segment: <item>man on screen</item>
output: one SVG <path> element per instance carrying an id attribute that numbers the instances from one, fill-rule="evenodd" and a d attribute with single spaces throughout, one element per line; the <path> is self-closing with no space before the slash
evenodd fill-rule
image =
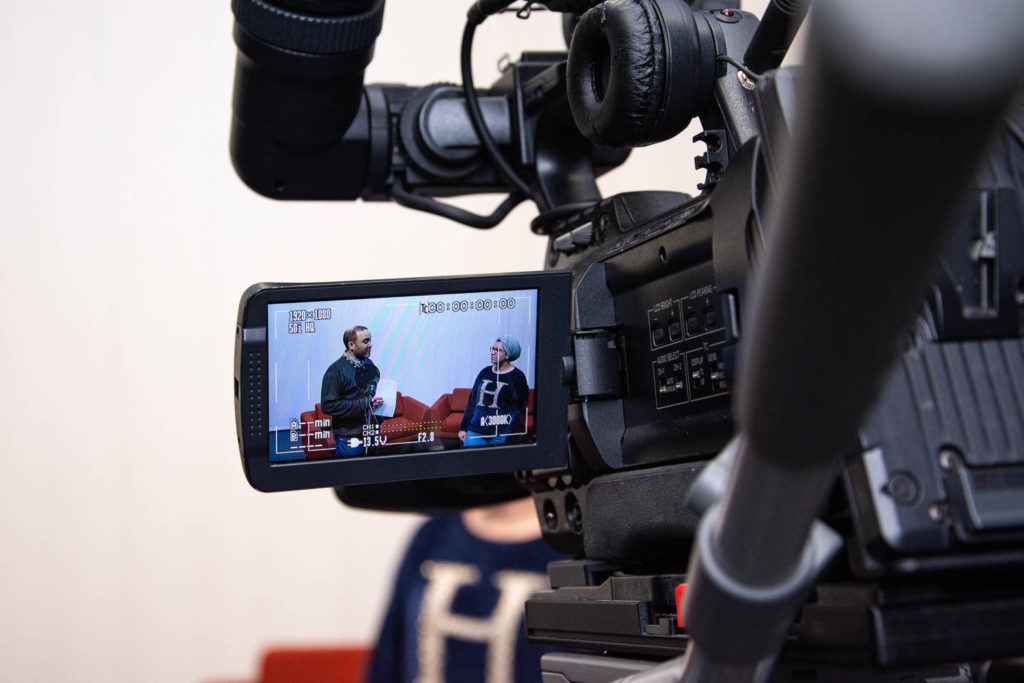
<path id="1" fill-rule="evenodd" d="M 511 336 L 501 336 L 490 347 L 490 365 L 481 370 L 473 384 L 460 427 L 459 437 L 466 446 L 496 445 L 520 442 L 525 431 L 527 402 L 529 398 L 529 388 L 525 374 L 511 363 L 520 356 L 521 348 L 518 340 Z"/>
<path id="2" fill-rule="evenodd" d="M 323 412 L 331 416 L 336 452 L 339 457 L 362 455 L 368 452 L 364 439 L 364 425 L 375 423 L 373 408 L 381 404 L 384 399 L 374 396 L 381 373 L 370 359 L 372 344 L 371 334 L 366 327 L 357 325 L 346 330 L 342 337 L 345 348 L 344 354 L 327 368 L 322 381 L 321 406 Z"/>

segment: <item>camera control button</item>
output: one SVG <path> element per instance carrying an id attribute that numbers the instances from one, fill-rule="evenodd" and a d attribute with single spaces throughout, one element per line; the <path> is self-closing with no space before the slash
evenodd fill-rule
<path id="1" fill-rule="evenodd" d="M 682 335 L 680 322 L 677 319 L 670 324 L 669 329 L 669 337 L 671 341 L 675 341 L 679 339 Z"/>
<path id="2" fill-rule="evenodd" d="M 576 246 L 573 242 L 572 233 L 566 233 L 555 238 L 553 245 L 555 250 L 564 253 L 570 253 L 575 250 Z"/>
<path id="3" fill-rule="evenodd" d="M 704 313 L 704 317 L 705 325 L 706 329 L 714 329 L 716 326 L 716 314 L 714 308 L 707 308 Z"/>
<path id="4" fill-rule="evenodd" d="M 594 228 L 592 223 L 589 222 L 577 228 L 576 228 L 570 233 L 572 242 L 576 245 L 582 246 L 586 246 L 594 242 Z"/>

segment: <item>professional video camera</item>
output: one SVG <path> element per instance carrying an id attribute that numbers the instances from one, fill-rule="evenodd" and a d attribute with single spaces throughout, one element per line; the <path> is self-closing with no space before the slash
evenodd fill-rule
<path id="1" fill-rule="evenodd" d="M 474 31 L 488 17 L 511 10 L 505 0 L 480 0 L 470 7 L 461 50 L 463 86 L 362 85 L 383 14 L 383 0 L 233 0 L 238 58 L 230 152 L 240 177 L 257 192 L 280 199 L 389 199 L 479 228 L 492 227 L 527 197 L 539 208 L 530 228 L 549 237 L 544 273 L 433 280 L 254 286 L 243 297 L 239 312 L 235 377 L 238 434 L 246 476 L 263 491 L 332 486 L 350 506 L 425 511 L 500 502 L 530 491 L 548 543 L 575 558 L 550 567 L 552 588 L 527 602 L 526 629 L 538 641 L 644 659 L 684 656 L 649 671 L 650 662 L 571 655 L 545 660 L 553 680 L 609 680 L 625 674 L 700 680 L 1011 680 L 1024 647 L 1024 190 L 1023 9 L 1010 2 L 948 3 L 817 0 L 804 68 L 778 68 L 807 8 L 805 3 L 776 0 L 761 19 L 720 3 L 674 0 L 550 0 L 546 8 L 565 13 L 569 53 L 524 53 L 489 90 L 476 91 L 469 66 Z M 406 370 L 378 423 L 344 439 L 359 455 L 340 458 L 331 414 L 301 398 L 335 354 L 340 331 L 355 318 L 374 320 L 374 334 L 403 335 L 417 344 L 491 343 L 498 325 L 516 328 L 529 390 L 517 405 L 486 416 L 490 439 L 464 443 L 466 367 L 438 365 L 427 379 Z M 624 162 L 630 149 L 675 137 L 695 117 L 701 122 L 699 167 L 708 172 L 696 195 L 642 191 L 601 198 L 594 178 Z M 478 192 L 509 194 L 490 216 L 475 215 L 436 198 Z M 523 18 L 538 7 L 528 1 L 514 9 Z"/>

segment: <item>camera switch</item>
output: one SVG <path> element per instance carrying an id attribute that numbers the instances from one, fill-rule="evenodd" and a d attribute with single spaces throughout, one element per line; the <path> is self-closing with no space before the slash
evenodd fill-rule
<path id="1" fill-rule="evenodd" d="M 699 321 L 698 316 L 694 313 L 688 313 L 685 320 L 686 329 L 687 335 L 692 335 L 698 332 L 699 326 Z"/>
<path id="2" fill-rule="evenodd" d="M 680 321 L 676 320 L 670 324 L 669 329 L 669 337 L 671 341 L 675 341 L 681 338 L 681 326 Z"/>
<path id="3" fill-rule="evenodd" d="M 593 224 L 589 222 L 573 230 L 570 234 L 572 243 L 579 246 L 587 246 L 594 242 L 595 234 Z"/>
<path id="4" fill-rule="evenodd" d="M 685 596 L 687 588 L 687 583 L 680 583 L 675 588 L 676 609 L 677 615 L 677 627 L 681 629 L 685 629 L 685 621 L 683 613 L 683 608 Z"/>
<path id="5" fill-rule="evenodd" d="M 653 339 L 655 345 L 660 345 L 664 343 L 665 339 L 665 328 L 661 326 L 656 326 L 653 331 Z"/>
<path id="6" fill-rule="evenodd" d="M 571 253 L 576 249 L 576 245 L 573 242 L 572 233 L 566 233 L 561 235 L 560 235 L 554 239 L 553 246 L 554 250 L 563 253 Z"/>

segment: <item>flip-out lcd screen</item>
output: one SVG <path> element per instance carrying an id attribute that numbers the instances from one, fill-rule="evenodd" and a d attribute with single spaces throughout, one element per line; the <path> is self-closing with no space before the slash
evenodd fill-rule
<path id="1" fill-rule="evenodd" d="M 569 354 L 570 277 L 564 273 L 535 273 L 518 275 L 314 285 L 254 285 L 242 298 L 236 347 L 236 419 L 246 473 L 256 489 L 275 490 L 347 485 L 522 470 L 563 464 L 567 390 L 561 361 Z"/>
<path id="2" fill-rule="evenodd" d="M 529 443 L 535 442 L 537 303 L 537 290 L 507 290 L 482 292 L 272 304 L 268 306 L 269 442 L 271 463 L 318 458 L 372 457 L 382 455 Z"/>

